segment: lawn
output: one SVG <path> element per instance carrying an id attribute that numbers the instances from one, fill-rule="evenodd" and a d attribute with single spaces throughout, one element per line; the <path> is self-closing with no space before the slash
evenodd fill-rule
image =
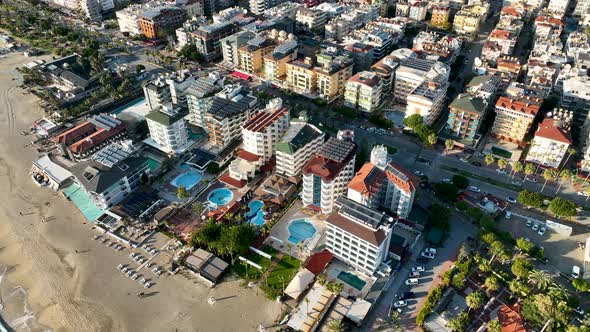
<path id="1" fill-rule="evenodd" d="M 284 289 L 295 275 L 299 269 L 301 262 L 295 258 L 285 255 L 282 258 L 270 273 L 264 283 L 261 287 L 268 297 L 272 299 L 276 298 L 278 296 L 282 295 Z"/>
<path id="2" fill-rule="evenodd" d="M 242 278 L 249 281 L 255 281 L 259 279 L 262 275 L 268 268 L 270 266 L 271 260 L 250 251 L 248 255 L 247 254 L 245 258 L 261 266 L 263 268 L 260 270 L 242 261 L 237 261 L 231 270 L 235 273 Z M 262 250 L 274 257 L 277 251 L 274 248 L 266 247 Z"/>

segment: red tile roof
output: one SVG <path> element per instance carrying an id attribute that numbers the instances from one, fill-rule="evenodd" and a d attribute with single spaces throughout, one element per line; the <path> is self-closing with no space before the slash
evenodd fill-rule
<path id="1" fill-rule="evenodd" d="M 378 247 L 380 246 L 382 242 L 386 239 L 386 235 L 384 231 L 380 229 L 374 230 L 366 226 L 360 224 L 355 221 L 349 219 L 338 212 L 334 212 L 327 218 L 326 222 L 349 233 L 354 235 L 359 238 Z"/>
<path id="2" fill-rule="evenodd" d="M 238 154 L 239 158 L 243 159 L 249 162 L 255 162 L 259 160 L 260 158 L 261 157 L 253 153 L 240 149 L 238 152 Z"/>
<path id="3" fill-rule="evenodd" d="M 527 114 L 536 115 L 539 111 L 540 107 L 538 105 L 527 103 L 526 102 L 501 96 L 496 103 L 496 108 L 501 108 L 510 109 L 514 111 Z"/>
<path id="4" fill-rule="evenodd" d="M 383 172 L 373 164 L 367 161 L 363 166 L 356 174 L 349 184 L 348 188 L 360 193 L 363 195 L 369 195 L 378 192 L 380 188 L 384 182 L 385 177 Z"/>
<path id="5" fill-rule="evenodd" d="M 411 193 L 411 192 L 416 190 L 416 188 L 419 183 L 418 177 L 413 174 L 406 169 L 397 164 L 391 161 L 385 171 L 385 174 L 388 180 L 392 182 L 400 189 L 407 193 Z M 405 179 L 396 174 L 393 170 L 397 171 L 407 178 Z"/>
<path id="6" fill-rule="evenodd" d="M 320 252 L 314 254 L 308 257 L 308 258 L 304 264 L 304 267 L 316 275 L 321 274 L 332 260 L 334 256 L 331 252 L 325 249 Z"/>
<path id="7" fill-rule="evenodd" d="M 539 126 L 535 135 L 541 137 L 567 144 L 572 144 L 572 141 L 568 134 L 560 127 L 555 124 L 553 119 L 545 119 Z"/>
<path id="8" fill-rule="evenodd" d="M 494 29 L 491 33 L 490 37 L 494 38 L 503 39 L 509 39 L 511 34 L 510 31 L 499 29 Z"/>
<path id="9" fill-rule="evenodd" d="M 242 188 L 248 183 L 244 180 L 238 180 L 231 177 L 228 172 L 227 172 L 222 175 L 219 178 L 220 181 L 229 185 L 236 188 Z"/>
<path id="10" fill-rule="evenodd" d="M 250 131 L 258 132 L 262 132 L 268 128 L 272 124 L 280 118 L 288 115 L 289 111 L 285 107 L 271 111 L 262 111 L 255 115 L 243 125 L 243 128 Z"/>
<path id="11" fill-rule="evenodd" d="M 517 17 L 521 17 L 522 15 L 522 13 L 517 9 L 513 6 L 507 6 L 502 9 L 501 13 L 505 15 L 508 15 Z"/>
<path id="12" fill-rule="evenodd" d="M 499 310 L 497 314 L 498 315 L 498 319 L 501 325 L 501 332 L 527 332 L 523 324 L 523 321 L 518 311 L 516 311 L 504 304 Z"/>

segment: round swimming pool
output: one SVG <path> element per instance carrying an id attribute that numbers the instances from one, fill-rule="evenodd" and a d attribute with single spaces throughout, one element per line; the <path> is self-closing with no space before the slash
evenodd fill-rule
<path id="1" fill-rule="evenodd" d="M 249 222 L 257 226 L 263 225 L 265 221 L 264 218 L 264 212 L 262 209 L 264 205 L 263 201 L 257 200 L 253 200 L 248 204 L 249 210 L 247 214 L 245 215 Z"/>
<path id="2" fill-rule="evenodd" d="M 227 205 L 233 198 L 233 192 L 230 190 L 226 188 L 219 188 L 210 192 L 208 196 L 208 200 L 212 203 L 218 206 L 220 206 Z"/>
<path id="3" fill-rule="evenodd" d="M 306 219 L 298 219 L 293 221 L 292 221 L 288 228 L 290 236 L 289 235 L 288 241 L 296 244 L 300 242 L 304 241 L 312 237 L 316 233 L 316 229 L 313 225 L 312 222 Z"/>
<path id="4" fill-rule="evenodd" d="M 179 175 L 170 182 L 173 186 L 177 187 L 177 188 L 182 186 L 183 187 L 187 190 L 191 190 L 197 183 L 199 183 L 202 177 L 198 172 L 194 171 L 189 171 Z"/>

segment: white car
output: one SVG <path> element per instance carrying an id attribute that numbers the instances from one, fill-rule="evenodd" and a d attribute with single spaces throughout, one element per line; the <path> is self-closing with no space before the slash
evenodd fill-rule
<path id="1" fill-rule="evenodd" d="M 575 279 L 579 278 L 580 277 L 580 273 L 581 271 L 579 266 L 574 265 L 572 268 L 572 270 L 571 277 Z"/>
<path id="2" fill-rule="evenodd" d="M 517 203 L 517 200 L 515 198 L 511 197 L 507 197 L 507 198 L 506 200 L 511 203 Z"/>
<path id="3" fill-rule="evenodd" d="M 409 278 L 411 279 L 407 279 L 405 282 L 406 285 L 414 285 L 418 284 L 419 280 L 416 278 Z"/>
<path id="4" fill-rule="evenodd" d="M 118 270 L 122 270 L 123 266 L 124 268 L 123 264 L 119 264 L 117 268 Z"/>
<path id="5" fill-rule="evenodd" d="M 518 181 L 511 181 L 511 184 L 514 185 L 518 186 L 522 186 L 522 183 Z"/>
<path id="6" fill-rule="evenodd" d="M 526 224 L 527 227 L 531 227 L 532 223 L 533 222 L 529 219 L 527 219 Z"/>
<path id="7" fill-rule="evenodd" d="M 400 301 L 396 301 L 394 304 L 395 309 L 396 308 L 399 308 L 404 307 L 408 305 L 407 301 L 401 300 Z"/>
<path id="8" fill-rule="evenodd" d="M 496 173 L 505 175 L 506 173 L 507 175 L 507 171 L 504 169 L 498 169 L 500 168 L 496 169 Z"/>
<path id="9" fill-rule="evenodd" d="M 588 192 L 581 191 L 576 193 L 580 196 L 586 197 L 590 196 L 590 194 L 586 193 Z"/>
<path id="10" fill-rule="evenodd" d="M 423 252 L 422 252 L 421 256 L 426 258 L 433 259 L 435 258 L 435 255 L 430 252 L 425 252 L 427 251 Z"/>
<path id="11" fill-rule="evenodd" d="M 545 234 L 546 230 L 546 229 L 545 227 L 541 227 L 538 231 L 538 234 L 541 235 L 541 236 Z"/>
<path id="12" fill-rule="evenodd" d="M 537 231 L 539 227 L 540 226 L 536 223 L 534 223 L 532 227 L 533 232 L 534 231 Z"/>
<path id="13" fill-rule="evenodd" d="M 420 272 L 416 271 L 412 271 L 411 273 L 410 271 L 409 277 L 412 278 L 416 278 L 420 277 Z"/>
<path id="14" fill-rule="evenodd" d="M 159 267 L 157 266 L 153 268 L 152 271 L 152 272 L 156 273 L 159 269 Z"/>
<path id="15" fill-rule="evenodd" d="M 428 248 L 424 249 L 424 252 L 428 252 L 434 255 L 438 254 L 437 253 L 437 249 L 433 248 L 429 247 L 431 248 Z"/>
<path id="16" fill-rule="evenodd" d="M 448 178 L 443 178 L 442 181 L 443 183 L 447 183 L 448 184 L 452 183 L 452 180 Z"/>
<path id="17" fill-rule="evenodd" d="M 415 171 L 414 174 L 418 176 L 424 176 L 424 173 L 423 173 L 419 171 Z"/>
<path id="18" fill-rule="evenodd" d="M 144 288 L 146 288 L 146 289 L 151 287 L 153 285 L 149 282 L 147 282 L 144 284 Z"/>
<path id="19" fill-rule="evenodd" d="M 151 249 L 149 253 L 152 255 L 155 255 L 157 252 L 157 250 L 155 249 Z"/>
<path id="20" fill-rule="evenodd" d="M 538 181 L 534 178 L 527 178 L 524 180 L 535 183 Z"/>
<path id="21" fill-rule="evenodd" d="M 425 270 L 424 266 L 413 266 L 411 269 L 412 272 L 424 272 Z"/>
<path id="22" fill-rule="evenodd" d="M 460 161 L 464 163 L 468 163 L 469 161 L 468 160 L 464 158 L 460 158 Z"/>
<path id="23" fill-rule="evenodd" d="M 154 262 L 150 262 L 145 266 L 148 268 L 150 268 L 156 264 Z"/>
<path id="24" fill-rule="evenodd" d="M 573 310 L 580 315 L 584 315 L 585 311 L 579 306 Z"/>
<path id="25" fill-rule="evenodd" d="M 132 252 L 129 256 L 129 257 L 133 259 L 138 255 L 136 253 Z"/>
<path id="26" fill-rule="evenodd" d="M 481 189 L 475 186 L 471 186 L 470 185 L 469 190 L 476 193 L 480 193 L 481 191 Z"/>
<path id="27" fill-rule="evenodd" d="M 135 280 L 140 276 L 136 273 L 134 273 L 131 278 L 133 280 Z"/>
<path id="28" fill-rule="evenodd" d="M 128 270 L 126 274 L 128 277 L 133 273 L 135 272 L 132 270 L 129 270 L 129 272 Z"/>

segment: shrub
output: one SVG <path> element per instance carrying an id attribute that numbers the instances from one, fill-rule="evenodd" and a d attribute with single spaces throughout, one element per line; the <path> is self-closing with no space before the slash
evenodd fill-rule
<path id="1" fill-rule="evenodd" d="M 468 203 L 467 203 L 464 201 L 458 201 L 455 203 L 455 207 L 460 211 L 466 211 L 469 207 Z"/>
<path id="2" fill-rule="evenodd" d="M 431 291 L 428 295 L 425 301 L 424 305 L 418 314 L 416 318 L 416 322 L 419 326 L 423 325 L 426 318 L 431 314 L 434 307 L 441 297 L 445 286 L 438 286 Z"/>
<path id="3" fill-rule="evenodd" d="M 467 214 L 473 219 L 479 221 L 481 217 L 483 214 L 479 208 L 475 207 L 471 207 L 467 209 Z"/>
<path id="4" fill-rule="evenodd" d="M 573 202 L 557 197 L 551 201 L 549 207 L 550 211 L 555 215 L 559 217 L 571 217 L 576 215 L 576 206 Z"/>
<path id="5" fill-rule="evenodd" d="M 452 181 L 458 189 L 466 189 L 469 185 L 469 180 L 465 176 L 459 175 L 455 175 L 452 177 Z"/>
<path id="6" fill-rule="evenodd" d="M 543 203 L 544 197 L 541 193 L 528 191 L 529 190 L 523 190 L 518 194 L 517 201 L 520 203 L 527 206 L 532 207 L 541 207 Z"/>

